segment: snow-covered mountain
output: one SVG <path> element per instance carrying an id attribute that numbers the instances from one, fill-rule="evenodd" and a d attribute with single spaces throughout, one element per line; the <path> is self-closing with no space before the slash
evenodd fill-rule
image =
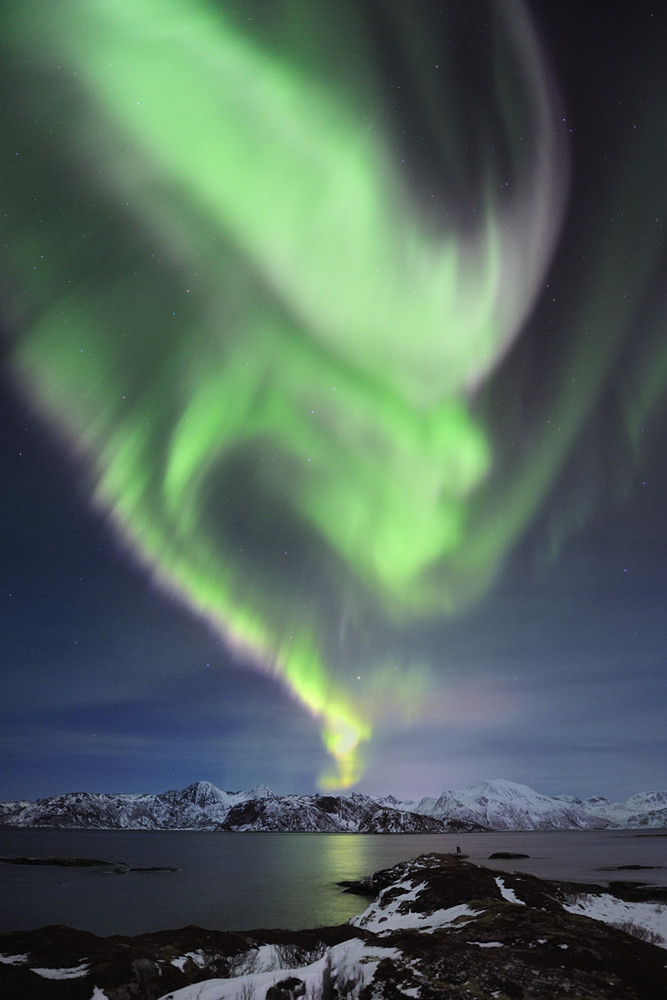
<path id="1" fill-rule="evenodd" d="M 226 792 L 203 780 L 178 791 L 172 790 L 157 795 L 127 794 L 71 793 L 49 797 L 32 802 L 0 802 L 0 826 L 111 829 L 179 829 L 241 831 L 384 832 L 438 833 L 478 828 L 473 824 L 446 821 L 398 808 L 364 795 L 301 795 L 277 796 L 264 785 L 250 791 Z"/>
<path id="2" fill-rule="evenodd" d="M 0 803 L 0 826 L 112 829 L 183 829 L 236 831 L 286 831 L 378 833 L 431 833 L 482 830 L 526 830 L 629 828 L 667 828 L 667 792 L 636 793 L 624 803 L 614 803 L 600 796 L 583 800 L 568 795 L 547 797 L 524 785 L 498 779 L 456 791 L 444 791 L 437 799 L 425 798 L 418 803 L 399 801 L 392 796 L 377 798 L 357 793 L 346 795 L 277 795 L 264 785 L 248 791 L 227 792 L 206 781 L 156 795 L 142 794 L 105 794 L 81 792 L 53 796 L 38 800 Z"/>
<path id="3" fill-rule="evenodd" d="M 145 794 L 119 794 L 78 792 L 52 796 L 32 802 L 0 803 L 0 825 L 9 826 L 36 827 L 139 829 L 211 829 L 221 825 L 231 808 L 248 800 L 258 801 L 274 794 L 263 785 L 248 792 L 224 792 L 209 782 L 201 781 L 177 791 L 171 790 L 157 795 Z"/>
<path id="4" fill-rule="evenodd" d="M 489 829 L 504 830 L 584 829 L 660 827 L 667 827 L 667 792 L 648 792 L 634 795 L 624 803 L 616 803 L 600 796 L 584 800 L 569 795 L 545 796 L 526 786 L 503 779 L 496 779 L 456 791 L 444 791 L 438 799 L 425 798 L 413 807 L 416 812 L 436 818 L 458 819 L 465 822 L 476 823 Z"/>
<path id="5" fill-rule="evenodd" d="M 614 821 L 615 825 L 631 828 L 640 827 L 667 827 L 667 792 L 655 792 L 638 793 L 630 797 L 621 807 L 617 817 Z M 622 815 L 626 809 L 629 815 Z"/>
<path id="6" fill-rule="evenodd" d="M 400 808 L 388 808 L 371 797 L 356 793 L 348 796 L 326 795 L 305 796 L 295 795 L 248 800 L 232 807 L 222 825 L 222 829 L 238 831 L 289 831 L 377 833 L 436 833 L 475 828 L 474 824 L 459 824 L 422 815 Z"/>
<path id="7" fill-rule="evenodd" d="M 490 829 L 499 830 L 526 830 L 587 828 L 603 828 L 609 825 L 609 821 L 586 809 L 583 803 L 573 798 L 554 798 L 542 795 L 526 786 L 500 779 L 456 791 L 444 791 L 437 800 L 424 799 L 416 806 L 416 811 L 439 818 L 445 816 L 476 822 Z"/>

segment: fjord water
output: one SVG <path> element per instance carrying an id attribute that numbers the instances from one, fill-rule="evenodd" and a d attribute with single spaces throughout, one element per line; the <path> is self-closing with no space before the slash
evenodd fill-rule
<path id="1" fill-rule="evenodd" d="M 140 933 L 191 925 L 224 930 L 281 927 L 294 929 L 341 923 L 365 909 L 368 899 L 343 893 L 337 881 L 360 878 L 374 871 L 427 852 L 455 853 L 458 845 L 470 861 L 502 871 L 525 871 L 547 878 L 605 885 L 614 880 L 632 880 L 667 885 L 667 838 L 664 831 L 562 831 L 443 835 L 393 835 L 193 832 L 187 831 L 91 831 L 0 828 L 0 856 L 93 858 L 138 868 L 169 867 L 177 871 L 132 871 L 103 868 L 0 864 L 0 932 L 29 929 L 58 923 L 103 935 Z M 520 852 L 531 856 L 521 860 L 489 860 L 489 855 L 498 851 Z M 616 870 L 623 865 L 654 866 L 640 870 Z"/>

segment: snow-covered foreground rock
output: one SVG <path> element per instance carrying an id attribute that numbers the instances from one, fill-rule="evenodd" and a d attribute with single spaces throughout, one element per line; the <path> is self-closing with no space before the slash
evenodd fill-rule
<path id="1" fill-rule="evenodd" d="M 162 1000 L 265 1000 L 294 1000 L 298 997 L 317 999 L 331 997 L 344 997 L 348 1000 L 361 1000 L 373 983 L 381 962 L 400 960 L 400 953 L 395 949 L 364 943 L 356 938 L 329 950 L 324 957 L 305 967 L 287 970 L 278 966 L 273 968 L 232 978 L 211 980 L 167 994 Z"/>
<path id="2" fill-rule="evenodd" d="M 298 1000 L 374 1000 L 464 998 L 509 1000 L 551 1000 L 565 996 L 590 1000 L 653 1000 L 664 995 L 667 982 L 667 907 L 657 902 L 632 903 L 586 887 L 547 882 L 521 872 L 499 874 L 451 855 L 431 854 L 380 871 L 348 889 L 373 897 L 365 911 L 343 926 L 294 932 L 282 931 L 217 932 L 193 927 L 138 936 L 102 938 L 61 927 L 0 936 L 0 996 L 5 1000 L 132 1000 Z"/>
<path id="3" fill-rule="evenodd" d="M 498 779 L 456 791 L 445 791 L 437 798 L 424 798 L 420 802 L 400 801 L 391 796 L 379 798 L 357 793 L 346 795 L 277 795 L 264 785 L 248 791 L 226 792 L 205 781 L 155 795 L 74 792 L 35 801 L 0 802 L 0 826 L 103 829 L 184 829 L 246 832 L 253 831 L 377 833 L 428 833 L 490 830 L 602 829 L 607 828 L 667 828 L 667 792 L 644 792 L 633 796 L 624 803 L 615 803 L 599 796 L 584 801 L 568 795 L 545 796 L 522 784 Z"/>

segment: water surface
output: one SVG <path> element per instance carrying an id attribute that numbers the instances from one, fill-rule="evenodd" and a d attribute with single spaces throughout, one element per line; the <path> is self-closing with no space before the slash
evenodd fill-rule
<path id="1" fill-rule="evenodd" d="M 344 922 L 367 907 L 367 899 L 342 892 L 337 881 L 362 877 L 378 869 L 429 851 L 455 853 L 457 846 L 474 862 L 504 871 L 522 870 L 547 878 L 605 884 L 622 878 L 667 886 L 667 837 L 632 831 L 564 831 L 444 835 L 392 835 L 260 833 L 213 833 L 182 831 L 99 831 L 19 829 L 0 828 L 0 856 L 95 858 L 140 867 L 167 866 L 177 871 L 120 873 L 102 868 L 0 865 L 0 932 L 30 929 L 58 922 L 102 935 L 140 933 L 194 924 L 214 929 L 237 930 L 266 927 L 303 928 Z M 497 850 L 531 854 L 529 859 L 489 861 L 489 855 Z M 615 866 L 633 864 L 664 866 L 640 871 L 614 871 Z"/>

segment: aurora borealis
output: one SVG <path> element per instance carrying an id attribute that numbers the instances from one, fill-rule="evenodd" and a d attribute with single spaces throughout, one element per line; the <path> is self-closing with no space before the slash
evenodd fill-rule
<path id="1" fill-rule="evenodd" d="M 35 0 L 2 14 L 4 90 L 15 98 L 4 110 L 2 270 L 9 382 L 76 468 L 77 484 L 131 564 L 243 665 L 271 676 L 315 719 L 332 762 L 318 774 L 321 788 L 351 787 L 372 767 L 376 737 L 502 713 L 501 701 L 487 708 L 460 640 L 471 616 L 482 614 L 520 563 L 543 573 L 611 500 L 627 501 L 657 461 L 667 378 L 664 284 L 664 150 L 655 134 L 666 81 L 656 62 L 618 115 L 631 136 L 608 143 L 614 166 L 602 177 L 586 174 L 568 106 L 568 80 L 560 82 L 541 5 L 493 2 L 443 6 L 387 4 L 241 3 L 73 0 L 57 6 Z"/>

